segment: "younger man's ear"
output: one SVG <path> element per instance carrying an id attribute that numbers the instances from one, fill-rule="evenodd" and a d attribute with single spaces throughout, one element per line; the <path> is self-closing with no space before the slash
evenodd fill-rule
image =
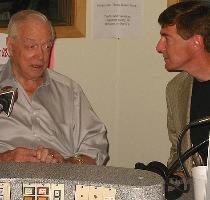
<path id="1" fill-rule="evenodd" d="M 193 36 L 192 37 L 193 47 L 198 49 L 203 48 L 204 48 L 204 40 L 202 36 L 200 35 L 195 35 Z"/>

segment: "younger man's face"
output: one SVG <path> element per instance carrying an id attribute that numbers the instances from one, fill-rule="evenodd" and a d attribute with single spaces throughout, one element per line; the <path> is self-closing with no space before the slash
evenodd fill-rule
<path id="1" fill-rule="evenodd" d="M 193 54 L 192 49 L 192 43 L 191 39 L 186 39 L 188 40 L 183 39 L 177 32 L 176 25 L 172 25 L 174 26 L 165 26 L 161 28 L 160 33 L 161 37 L 156 47 L 157 52 L 162 54 L 165 62 L 165 68 L 169 71 L 187 71 L 187 69 L 191 62 Z"/>

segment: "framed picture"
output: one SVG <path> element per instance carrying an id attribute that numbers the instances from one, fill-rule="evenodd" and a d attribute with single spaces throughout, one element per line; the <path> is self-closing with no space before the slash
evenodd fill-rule
<path id="1" fill-rule="evenodd" d="M 0 0 L 0 32 L 5 32 L 6 28 L 11 16 L 15 13 L 21 10 L 30 9 L 39 11 L 46 15 L 53 25 L 56 33 L 56 37 L 84 37 L 86 32 L 86 0 Z"/>
<path id="2" fill-rule="evenodd" d="M 182 1 L 183 0 L 167 0 L 167 6 L 169 6 Z"/>
<path id="3" fill-rule="evenodd" d="M 189 0 L 167 0 L 167 6 L 170 6 L 171 5 L 179 2 L 183 2 L 183 1 L 189 1 Z M 197 1 L 206 1 L 206 0 L 197 0 Z M 207 0 L 208 1 L 208 0 Z M 209 1 L 210 1 L 210 0 Z"/>

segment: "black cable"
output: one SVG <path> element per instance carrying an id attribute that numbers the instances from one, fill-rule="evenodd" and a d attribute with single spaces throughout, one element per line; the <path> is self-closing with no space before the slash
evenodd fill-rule
<path id="1" fill-rule="evenodd" d="M 165 184 L 165 191 L 166 199 L 171 200 L 177 199 L 178 198 L 184 193 L 188 192 L 190 188 L 188 181 L 189 180 L 185 178 L 187 177 L 182 177 L 175 175 L 174 174 L 174 173 L 178 168 L 180 164 L 179 159 L 177 159 L 169 169 L 168 167 L 168 172 Z M 180 158 L 182 163 L 184 163 L 189 157 L 193 155 L 198 151 L 204 147 L 204 146 L 209 144 L 209 138 L 201 143 L 187 150 Z M 175 180 L 174 183 L 171 183 L 170 180 L 174 180 L 173 179 Z M 174 190 L 169 189 L 169 187 L 174 188 Z M 177 186 L 177 182 L 179 183 Z"/>
<path id="2" fill-rule="evenodd" d="M 199 149 L 205 145 L 207 144 L 208 140 L 205 141 L 193 147 L 188 150 L 182 155 L 181 154 L 181 147 L 183 138 L 187 132 L 187 130 L 191 128 L 192 127 L 207 123 L 209 123 L 210 121 L 210 116 L 208 116 L 191 122 L 189 123 L 180 131 L 179 136 L 177 142 L 177 152 L 178 160 L 170 167 L 168 171 L 168 175 L 166 179 L 166 189 L 167 193 L 169 193 L 168 188 L 168 186 L 172 186 L 173 187 L 178 191 L 176 188 L 177 188 L 177 186 L 169 183 L 169 179 L 174 176 L 173 175 L 173 174 L 180 164 L 181 169 L 184 171 L 184 177 L 182 177 L 182 183 L 184 183 L 179 186 L 179 191 L 181 191 L 181 193 L 185 193 L 189 191 L 190 187 L 189 181 L 190 176 L 188 171 L 184 165 L 184 161 L 192 155 L 196 153 L 198 149 Z M 181 187 L 182 185 L 182 189 Z"/>
<path id="3" fill-rule="evenodd" d="M 189 191 L 190 187 L 189 179 L 190 177 L 189 173 L 185 167 L 183 163 L 191 156 L 204 147 L 204 145 L 208 145 L 209 139 L 208 139 L 197 145 L 187 150 L 181 156 L 181 146 L 183 138 L 189 128 L 199 125 L 205 124 L 210 122 L 210 116 L 207 116 L 207 117 L 196 120 L 188 124 L 180 131 L 177 142 L 177 151 L 178 159 L 174 162 L 170 168 L 168 168 L 163 164 L 157 161 L 153 161 L 148 164 L 149 165 L 145 165 L 142 163 L 136 163 L 135 168 L 136 169 L 146 170 L 154 172 L 162 176 L 165 181 L 165 195 L 166 199 L 170 200 L 174 200 L 179 198 L 182 194 Z M 174 176 L 174 172 L 181 166 L 181 167 L 184 171 L 184 176 L 182 177 L 175 175 Z M 173 188 L 173 190 L 170 189 Z"/>
<path id="4" fill-rule="evenodd" d="M 184 172 L 185 177 L 188 178 L 190 177 L 189 173 L 183 163 L 181 159 L 181 146 L 183 138 L 189 128 L 190 129 L 192 127 L 207 123 L 209 123 L 210 121 L 210 116 L 208 116 L 203 118 L 202 118 L 191 122 L 187 124 L 184 128 L 185 129 L 182 129 L 179 135 L 177 143 L 177 154 L 180 165 Z"/>
<path id="5" fill-rule="evenodd" d="M 195 154 L 195 153 L 201 149 L 206 145 L 208 145 L 209 141 L 209 139 L 206 140 L 199 144 L 193 147 L 192 147 L 189 149 L 183 154 L 182 153 L 181 160 L 182 162 L 186 162 L 184 161 L 186 160 L 191 156 Z M 178 169 L 179 165 L 179 160 L 176 160 L 173 164 L 169 169 L 168 174 L 168 176 L 170 176 Z"/>

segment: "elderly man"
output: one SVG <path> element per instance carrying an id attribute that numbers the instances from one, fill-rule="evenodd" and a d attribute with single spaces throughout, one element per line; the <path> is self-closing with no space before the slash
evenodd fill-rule
<path id="1" fill-rule="evenodd" d="M 60 163 L 93 164 L 102 165 L 107 158 L 107 148 L 108 144 L 106 134 L 106 129 L 103 123 L 100 122 L 79 85 L 69 78 L 47 68 L 48 66 L 51 49 L 54 39 L 54 32 L 51 24 L 44 15 L 36 11 L 30 10 L 23 10 L 12 16 L 8 26 L 8 32 L 7 45 L 10 56 L 9 63 L 0 67 L 0 87 L 9 86 L 18 88 L 18 98 L 15 104 L 10 119 L 2 113 L 0 115 L 0 125 L 1 129 L 0 144 L 0 162 L 27 162 Z"/>

